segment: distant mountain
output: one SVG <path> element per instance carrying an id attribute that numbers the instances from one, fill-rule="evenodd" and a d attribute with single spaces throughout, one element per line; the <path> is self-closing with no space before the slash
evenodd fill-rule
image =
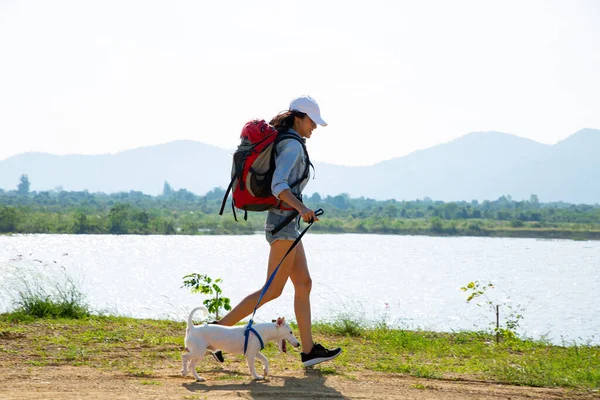
<path id="1" fill-rule="evenodd" d="M 15 189 L 20 177 L 25 172 L 31 181 L 31 190 L 51 190 L 59 186 L 66 190 L 78 191 L 87 189 L 91 192 L 114 192 L 135 190 L 150 194 L 160 194 L 166 180 L 175 189 L 185 188 L 200 195 L 216 187 L 227 185 L 231 168 L 231 156 L 232 152 L 198 142 L 181 140 L 159 145 L 139 148 L 122 152 L 112 155 L 69 155 L 61 156 L 39 153 L 25 153 L 0 162 L 0 187 L 6 189 Z"/>
<path id="2" fill-rule="evenodd" d="M 527 199 L 534 193 L 544 202 L 559 201 L 594 204 L 600 202 L 600 130 L 584 129 L 553 146 L 499 132 L 474 132 L 450 142 L 366 167 L 347 167 L 315 162 L 316 178 L 309 183 L 307 193 L 318 192 L 323 195 L 349 194 L 354 197 L 363 196 L 378 199 L 412 200 L 427 197 L 443 201 L 496 199 L 503 195 L 510 195 L 515 199 Z M 0 162 L 0 188 L 15 189 L 22 173 L 28 174 L 34 191 L 49 190 L 59 186 L 67 190 L 83 190 L 109 192 L 136 190 L 151 194 L 161 193 L 165 180 L 175 189 L 185 188 L 197 194 L 203 194 L 217 186 L 226 187 L 228 183 L 232 151 L 192 141 L 176 141 L 170 143 L 130 150 L 113 155 L 84 156 L 80 155 L 59 156 L 39 153 L 25 153 Z"/>
<path id="3" fill-rule="evenodd" d="M 404 157 L 384 161 L 373 166 L 348 169 L 337 167 L 317 171 L 331 179 L 327 182 L 311 183 L 311 189 L 320 193 L 333 193 L 346 192 L 353 196 L 367 196 L 379 199 L 391 198 L 411 200 L 425 197 L 447 201 L 496 199 L 503 195 L 510 195 L 515 199 L 529 199 L 531 194 L 536 194 L 543 202 L 556 201 L 591 204 L 600 203 L 600 130 L 584 129 L 554 145 L 547 145 L 501 132 L 477 132 L 468 134 L 453 141 L 427 149 L 414 152 Z"/>

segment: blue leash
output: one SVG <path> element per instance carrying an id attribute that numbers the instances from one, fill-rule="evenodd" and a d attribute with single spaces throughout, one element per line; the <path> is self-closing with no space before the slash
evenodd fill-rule
<path id="1" fill-rule="evenodd" d="M 271 284 L 278 270 L 285 259 L 298 243 L 314 222 L 312 219 L 309 224 L 301 233 L 288 250 L 271 275 L 265 284 L 255 307 L 251 318 L 245 330 L 244 334 L 245 338 L 244 347 L 244 356 L 246 353 L 250 332 L 254 333 L 259 340 L 261 346 L 261 350 L 264 349 L 264 344 L 262 338 L 253 327 L 252 329 L 253 319 L 260 303 L 268 288 Z M 315 216 L 320 216 L 324 214 L 323 209 L 319 209 L 315 211 Z"/>

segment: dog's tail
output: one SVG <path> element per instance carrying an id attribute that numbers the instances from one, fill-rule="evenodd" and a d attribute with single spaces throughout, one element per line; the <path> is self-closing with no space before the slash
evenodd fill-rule
<path id="1" fill-rule="evenodd" d="M 194 327 L 193 322 L 193 316 L 197 310 L 202 310 L 203 314 L 204 314 L 203 318 L 204 318 L 208 317 L 209 313 L 206 307 L 202 306 L 201 306 L 194 308 L 190 313 L 188 318 L 187 327 L 188 331 L 191 327 Z"/>

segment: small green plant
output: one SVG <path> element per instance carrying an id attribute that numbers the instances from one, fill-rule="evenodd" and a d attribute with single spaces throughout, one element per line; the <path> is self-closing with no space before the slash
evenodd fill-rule
<path id="1" fill-rule="evenodd" d="M 474 282 L 470 282 L 464 287 L 459 288 L 465 292 L 469 291 L 470 293 L 469 297 L 466 299 L 467 303 L 471 302 L 474 299 L 480 296 L 484 296 L 489 304 L 493 304 L 491 302 L 485 293 L 488 288 L 494 288 L 493 284 L 489 283 L 483 287 L 478 280 Z"/>
<path id="2" fill-rule="evenodd" d="M 484 298 L 483 304 L 489 307 L 496 315 L 496 323 L 490 323 L 495 328 L 491 329 L 496 333 L 496 341 L 499 342 L 500 335 L 506 339 L 513 339 L 517 337 L 517 330 L 520 324 L 520 320 L 523 319 L 522 308 L 519 304 L 515 308 L 511 305 L 504 305 L 510 311 L 505 320 L 504 326 L 501 326 L 500 321 L 500 304 L 495 304 L 489 297 L 486 292 L 488 289 L 494 289 L 494 285 L 491 283 L 484 285 L 478 281 L 470 282 L 464 287 L 459 288 L 464 292 L 468 292 L 470 296 L 465 300 L 469 303 L 480 296 Z M 481 303 L 477 303 L 478 307 L 482 305 Z"/>
<path id="3" fill-rule="evenodd" d="M 203 301 L 210 314 L 215 315 L 217 320 L 219 319 L 219 310 L 222 308 L 228 311 L 231 310 L 230 299 L 222 296 L 221 297 L 222 291 L 218 284 L 222 282 L 222 278 L 213 279 L 205 274 L 192 273 L 183 277 L 183 284 L 182 288 L 185 287 L 190 289 L 192 293 L 198 293 L 210 296 L 209 298 Z"/>

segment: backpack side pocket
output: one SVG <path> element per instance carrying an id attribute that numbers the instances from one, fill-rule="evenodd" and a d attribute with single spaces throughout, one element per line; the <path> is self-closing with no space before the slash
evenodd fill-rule
<path id="1" fill-rule="evenodd" d="M 263 198 L 272 196 L 271 185 L 274 171 L 271 167 L 271 157 L 274 146 L 272 145 L 267 146 L 255 160 L 249 170 L 246 179 L 246 187 L 250 194 L 255 197 Z"/>

